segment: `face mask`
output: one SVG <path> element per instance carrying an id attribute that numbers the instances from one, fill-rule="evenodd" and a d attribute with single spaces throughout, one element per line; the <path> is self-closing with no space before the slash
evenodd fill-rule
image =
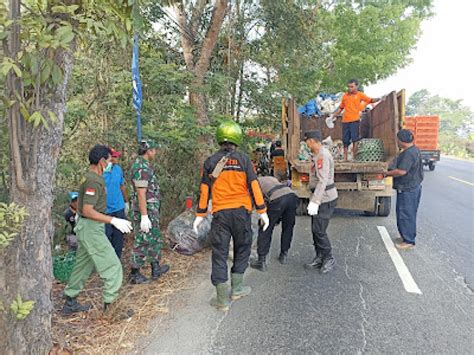
<path id="1" fill-rule="evenodd" d="M 109 162 L 105 168 L 104 167 L 104 172 L 108 173 L 109 172 L 112 170 L 112 166 L 113 166 L 112 162 Z"/>

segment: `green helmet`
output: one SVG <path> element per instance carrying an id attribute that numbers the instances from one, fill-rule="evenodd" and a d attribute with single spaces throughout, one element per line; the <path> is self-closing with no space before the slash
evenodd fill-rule
<path id="1" fill-rule="evenodd" d="M 232 121 L 227 121 L 222 123 L 221 123 L 217 129 L 216 135 L 216 139 L 219 144 L 226 143 L 224 142 L 229 142 L 239 146 L 242 144 L 243 134 L 241 127 L 236 123 Z"/>

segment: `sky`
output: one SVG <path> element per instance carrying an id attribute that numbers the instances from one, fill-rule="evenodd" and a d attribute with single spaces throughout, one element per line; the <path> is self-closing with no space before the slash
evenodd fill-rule
<path id="1" fill-rule="evenodd" d="M 462 99 L 464 104 L 474 109 L 474 44 L 474 0 L 434 0 L 434 16 L 422 24 L 422 34 L 417 44 L 417 48 L 412 51 L 413 62 L 390 77 L 366 88 L 366 93 L 370 96 L 381 96 L 394 90 L 406 89 L 408 98 L 411 94 L 420 89 L 426 88 L 430 93 L 453 99 Z"/>

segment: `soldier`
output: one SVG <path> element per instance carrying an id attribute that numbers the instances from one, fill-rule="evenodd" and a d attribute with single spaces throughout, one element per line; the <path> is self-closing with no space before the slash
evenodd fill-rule
<path id="1" fill-rule="evenodd" d="M 312 216 L 312 232 L 316 255 L 314 259 L 311 263 L 305 264 L 305 268 L 310 269 L 320 269 L 320 273 L 326 273 L 332 270 L 335 264 L 335 260 L 333 256 L 330 242 L 327 233 L 327 229 L 337 203 L 338 194 L 334 182 L 334 161 L 329 151 L 322 144 L 322 136 L 320 131 L 311 131 L 306 133 L 304 138 L 312 153 L 312 165 L 310 177 L 310 187 L 314 191 L 309 203 L 307 210 L 309 215 Z"/>
<path id="2" fill-rule="evenodd" d="M 150 283 L 149 279 L 139 272 L 146 262 L 151 263 L 151 277 L 154 281 L 169 270 L 169 265 L 160 265 L 161 253 L 163 245 L 163 238 L 160 232 L 159 214 L 160 212 L 160 190 L 156 174 L 151 162 L 156 155 L 158 146 L 153 140 L 142 140 L 139 146 L 139 155 L 132 166 L 132 172 L 131 176 L 134 190 L 133 195 L 133 219 L 136 231 L 131 260 L 131 266 L 130 283 L 137 284 Z"/>
<path id="3" fill-rule="evenodd" d="M 227 259 L 229 252 L 229 245 L 232 237 L 234 244 L 234 258 L 231 273 L 231 300 L 237 300 L 248 295 L 251 291 L 250 287 L 243 286 L 243 275 L 248 266 L 252 240 L 251 221 L 251 212 L 254 204 L 262 222 L 264 231 L 269 227 L 269 221 L 263 196 L 250 160 L 246 155 L 236 150 L 242 143 L 242 131 L 239 125 L 232 121 L 222 123 L 218 128 L 216 137 L 221 149 L 206 160 L 203 167 L 199 201 L 195 220 L 193 224 L 194 231 L 198 234 L 198 228 L 207 213 L 209 200 L 212 195 L 212 208 L 213 218 L 211 226 L 212 268 L 211 280 L 216 289 L 217 297 L 211 300 L 211 305 L 222 311 L 227 311 L 229 307 L 229 299 L 226 283 L 228 279 Z"/>
<path id="4" fill-rule="evenodd" d="M 89 153 L 90 169 L 86 174 L 80 188 L 78 198 L 78 212 L 79 216 L 75 230 L 77 236 L 78 248 L 74 268 L 64 292 L 66 300 L 62 310 L 63 314 L 68 315 L 76 312 L 87 311 L 91 306 L 87 304 L 81 305 L 76 299 L 90 275 L 95 269 L 104 281 L 104 288 L 103 297 L 105 310 L 118 297 L 118 293 L 122 283 L 122 266 L 112 246 L 105 235 L 105 224 L 110 223 L 123 233 L 129 233 L 132 229 L 131 223 L 127 220 L 105 215 L 106 205 L 106 198 L 105 183 L 102 176 L 104 171 L 110 170 L 112 164 L 109 147 L 101 145 L 95 145 Z"/>

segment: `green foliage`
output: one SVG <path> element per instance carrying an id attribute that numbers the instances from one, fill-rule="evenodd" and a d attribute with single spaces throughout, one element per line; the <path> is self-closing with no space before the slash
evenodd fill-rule
<path id="1" fill-rule="evenodd" d="M 23 221 L 27 217 L 26 209 L 17 205 L 14 203 L 8 204 L 4 203 L 0 203 L 0 250 L 8 246 L 13 239 L 17 236 L 21 228 Z"/>
<path id="2" fill-rule="evenodd" d="M 11 312 L 14 314 L 17 320 L 23 320 L 29 315 L 33 308 L 35 303 L 35 301 L 26 301 L 22 300 L 21 296 L 17 295 L 16 299 L 13 301 L 10 307 Z"/>

